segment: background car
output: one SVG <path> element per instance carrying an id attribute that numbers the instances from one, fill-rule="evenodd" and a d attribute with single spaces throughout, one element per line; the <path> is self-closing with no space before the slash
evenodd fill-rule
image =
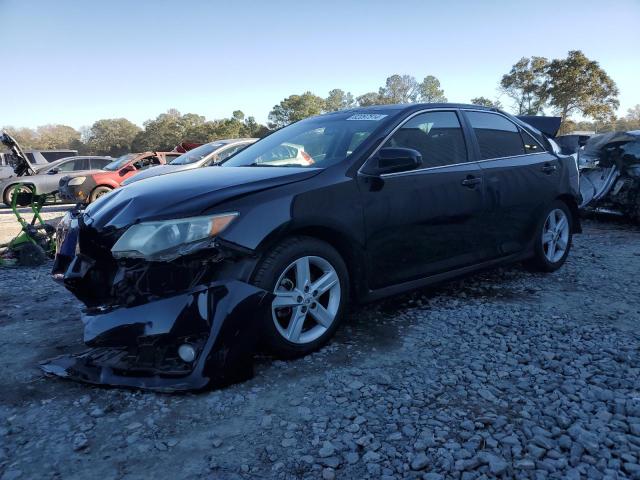
<path id="1" fill-rule="evenodd" d="M 158 152 L 148 151 L 146 152 L 125 154 L 106 165 L 102 171 L 94 172 L 87 172 L 88 174 L 67 175 L 59 179 L 58 188 L 62 199 L 68 201 L 76 203 L 91 203 L 101 196 L 120 186 L 122 182 L 136 174 L 152 167 L 160 166 L 181 156 L 179 152 Z"/>
<path id="2" fill-rule="evenodd" d="M 126 179 L 122 184 L 124 186 L 143 179 L 155 176 L 161 175 L 213 165 L 222 161 L 258 140 L 255 138 L 241 138 L 239 139 L 227 139 L 219 140 L 202 145 L 188 151 L 164 165 L 138 173 Z"/>
<path id="3" fill-rule="evenodd" d="M 0 195 L 6 206 L 11 204 L 11 195 L 14 186 L 18 183 L 23 183 L 26 191 L 35 191 L 39 194 L 50 193 L 58 190 L 59 182 L 61 178 L 68 175 L 72 172 L 79 174 L 90 174 L 103 168 L 114 160 L 113 158 L 101 156 L 77 156 L 60 159 L 42 166 L 38 169 L 38 165 L 31 165 L 32 174 L 19 177 L 15 176 L 5 179 L 0 182 Z"/>

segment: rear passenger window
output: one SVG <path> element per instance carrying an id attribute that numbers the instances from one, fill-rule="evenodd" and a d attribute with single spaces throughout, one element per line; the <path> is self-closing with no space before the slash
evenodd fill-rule
<path id="1" fill-rule="evenodd" d="M 481 159 L 487 159 L 507 157 L 525 154 L 525 150 L 521 136 L 518 127 L 513 123 L 502 116 L 497 114 L 480 112 L 465 112 L 475 133 L 479 146 Z"/>
<path id="2" fill-rule="evenodd" d="M 436 167 L 467 162 L 467 152 L 462 131 L 457 115 L 453 112 L 430 112 L 418 115 L 411 119 L 395 132 L 385 145 L 387 147 L 398 147 L 415 149 L 421 154 L 424 167 Z"/>

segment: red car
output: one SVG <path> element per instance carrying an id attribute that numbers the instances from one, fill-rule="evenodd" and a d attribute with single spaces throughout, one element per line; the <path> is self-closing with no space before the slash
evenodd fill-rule
<path id="1" fill-rule="evenodd" d="M 63 199 L 79 203 L 91 203 L 101 196 L 120 186 L 123 181 L 142 170 L 167 163 L 180 156 L 180 152 L 149 152 L 125 154 L 105 166 L 103 170 L 93 172 L 86 175 L 72 175 L 63 177 L 59 183 L 59 194 Z"/>

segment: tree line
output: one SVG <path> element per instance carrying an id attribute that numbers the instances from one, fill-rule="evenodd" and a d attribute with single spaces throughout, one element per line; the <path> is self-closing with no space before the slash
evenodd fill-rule
<path id="1" fill-rule="evenodd" d="M 331 90 L 325 98 L 308 91 L 287 97 L 274 106 L 269 114 L 267 126 L 237 110 L 228 118 L 208 120 L 203 116 L 192 113 L 182 114 L 173 108 L 144 123 L 142 128 L 124 118 L 98 120 L 89 127 L 78 130 L 66 125 L 44 125 L 34 129 L 5 127 L 24 148 L 42 149 L 76 149 L 82 154 L 119 155 L 133 151 L 170 150 L 183 141 L 203 143 L 223 138 L 262 137 L 274 130 L 310 116 L 362 106 L 424 102 L 448 102 L 439 80 L 434 75 L 427 75 L 420 81 L 410 75 L 393 74 L 377 90 L 357 96 L 338 88 Z M 562 119 L 561 131 L 567 132 L 575 129 L 602 131 L 640 129 L 640 104 L 630 109 L 625 117 L 616 118 L 615 111 L 619 106 L 617 85 L 597 62 L 589 59 L 579 50 L 569 51 L 566 58 L 548 60 L 544 57 L 522 57 L 499 81 L 496 99 L 480 96 L 470 99 L 470 103 L 503 109 L 502 100 L 506 98 L 513 113 L 521 115 L 558 114 Z M 572 114 L 593 120 L 578 122 L 572 120 Z"/>

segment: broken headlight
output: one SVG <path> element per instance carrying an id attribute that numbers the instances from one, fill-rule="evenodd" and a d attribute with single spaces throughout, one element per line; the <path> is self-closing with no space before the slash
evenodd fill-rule
<path id="1" fill-rule="evenodd" d="M 238 216 L 237 212 L 153 222 L 145 222 L 134 225 L 128 228 L 111 249 L 114 258 L 144 258 L 150 260 L 162 260 L 167 261 L 208 246 L 213 238 L 220 233 Z"/>

